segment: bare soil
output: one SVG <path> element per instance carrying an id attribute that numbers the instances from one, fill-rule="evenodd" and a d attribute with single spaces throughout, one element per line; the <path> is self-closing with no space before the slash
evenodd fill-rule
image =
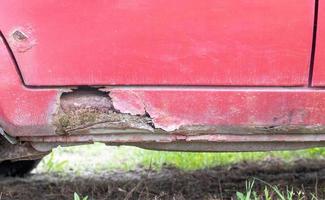
<path id="1" fill-rule="evenodd" d="M 320 199 L 325 199 L 325 160 L 298 160 L 289 165 L 280 160 L 270 159 L 259 162 L 251 163 L 245 162 L 229 166 L 217 167 L 210 169 L 187 172 L 173 168 L 167 166 L 160 171 L 140 169 L 128 172 L 112 172 L 101 174 L 92 174 L 79 176 L 71 174 L 67 175 L 43 174 L 33 174 L 23 178 L 0 178 L 0 199 L 3 200 L 13 199 L 18 200 L 49 200 L 68 199 L 73 200 L 73 193 L 76 192 L 82 195 L 87 195 L 91 199 L 101 200 L 104 199 L 165 199 L 184 199 L 188 200 L 195 199 L 234 199 L 236 191 L 245 191 L 245 181 L 254 178 L 254 177 L 285 189 L 288 185 L 307 194 L 307 198 L 310 193 L 317 194 Z M 259 191 L 263 189 L 265 185 L 260 181 L 256 180 L 254 190 Z"/>

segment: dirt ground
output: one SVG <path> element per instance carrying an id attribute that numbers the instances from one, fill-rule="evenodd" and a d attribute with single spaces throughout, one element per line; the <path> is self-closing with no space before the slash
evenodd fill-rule
<path id="1" fill-rule="evenodd" d="M 317 194 L 320 199 L 325 199 L 325 160 L 297 160 L 291 166 L 286 165 L 280 160 L 269 159 L 256 163 L 242 163 L 224 167 L 217 167 L 210 169 L 187 172 L 168 167 L 163 168 L 160 172 L 149 170 L 139 169 L 139 170 L 127 172 L 111 172 L 103 174 L 92 174 L 80 176 L 70 174 L 65 176 L 52 174 L 33 174 L 23 178 L 0 178 L 0 200 L 12 199 L 21 200 L 49 200 L 68 199 L 73 200 L 73 193 L 76 192 L 82 195 L 88 195 L 90 199 L 100 200 L 105 199 L 178 199 L 182 200 L 201 199 L 234 199 L 236 191 L 245 191 L 245 181 L 254 177 L 265 181 L 271 184 L 284 188 L 288 185 L 307 194 L 312 193 Z M 258 191 L 264 188 L 260 181 L 256 181 L 254 189 Z"/>

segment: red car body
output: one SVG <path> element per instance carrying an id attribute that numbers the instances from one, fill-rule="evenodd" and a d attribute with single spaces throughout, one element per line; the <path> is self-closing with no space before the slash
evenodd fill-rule
<path id="1" fill-rule="evenodd" d="M 141 0 L 85 1 L 16 0 L 0 2 L 0 29 L 1 33 L 0 48 L 0 124 L 6 137 L 13 141 L 31 144 L 33 150 L 46 152 L 58 144 L 65 145 L 98 141 L 114 145 L 134 145 L 146 148 L 191 151 L 245 151 L 293 149 L 325 145 L 325 31 L 325 3 L 317 0 L 177 0 Z"/>

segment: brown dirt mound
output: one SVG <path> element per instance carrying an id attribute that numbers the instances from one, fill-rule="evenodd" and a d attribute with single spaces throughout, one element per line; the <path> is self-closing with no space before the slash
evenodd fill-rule
<path id="1" fill-rule="evenodd" d="M 284 188 L 288 185 L 307 194 L 312 193 L 317 193 L 321 200 L 325 198 L 325 191 L 321 188 L 325 188 L 325 160 L 298 160 L 289 166 L 280 160 L 270 159 L 256 163 L 249 163 L 245 162 L 225 167 L 217 167 L 210 169 L 187 172 L 173 168 L 167 167 L 158 172 L 156 171 L 140 169 L 135 171 L 125 172 L 109 172 L 111 173 L 78 176 L 74 175 L 62 176 L 51 174 L 34 174 L 24 178 L 4 178 L 0 179 L 0 190 L 1 200 L 13 199 L 18 200 L 25 200 L 29 199 L 38 200 L 57 200 L 66 199 L 73 200 L 73 193 L 76 192 L 82 195 L 88 195 L 90 199 L 100 200 L 105 199 L 182 199 L 190 200 L 193 199 L 230 199 L 234 197 L 236 191 L 245 191 L 245 181 L 255 177 L 277 186 Z M 264 188 L 264 184 L 257 180 L 255 183 L 255 190 L 259 191 Z"/>

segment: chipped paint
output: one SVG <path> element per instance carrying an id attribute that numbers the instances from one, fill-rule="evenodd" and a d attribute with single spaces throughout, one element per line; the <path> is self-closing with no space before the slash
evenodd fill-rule
<path id="1" fill-rule="evenodd" d="M 22 27 L 18 27 L 11 31 L 9 39 L 9 42 L 13 49 L 14 50 L 20 53 L 23 53 L 29 50 L 34 47 L 37 43 L 36 37 L 33 35 L 35 35 L 34 30 L 31 26 L 24 26 Z"/>
<path id="2" fill-rule="evenodd" d="M 116 110 L 118 110 L 123 113 L 127 113 L 133 115 L 145 115 L 147 111 L 146 110 L 146 106 L 144 102 L 142 100 L 135 92 L 131 91 L 123 92 L 115 90 L 112 91 L 108 93 L 112 101 L 113 105 Z"/>
<path id="3" fill-rule="evenodd" d="M 123 113 L 128 113 L 134 115 L 144 115 L 146 114 L 150 116 L 155 128 L 159 128 L 165 130 L 163 131 L 171 132 L 176 130 L 182 126 L 187 124 L 186 120 L 174 117 L 162 110 L 157 109 L 151 105 L 145 102 L 145 100 L 141 97 L 141 93 L 133 91 L 113 90 L 105 90 L 111 98 L 115 109 L 116 109 Z"/>

